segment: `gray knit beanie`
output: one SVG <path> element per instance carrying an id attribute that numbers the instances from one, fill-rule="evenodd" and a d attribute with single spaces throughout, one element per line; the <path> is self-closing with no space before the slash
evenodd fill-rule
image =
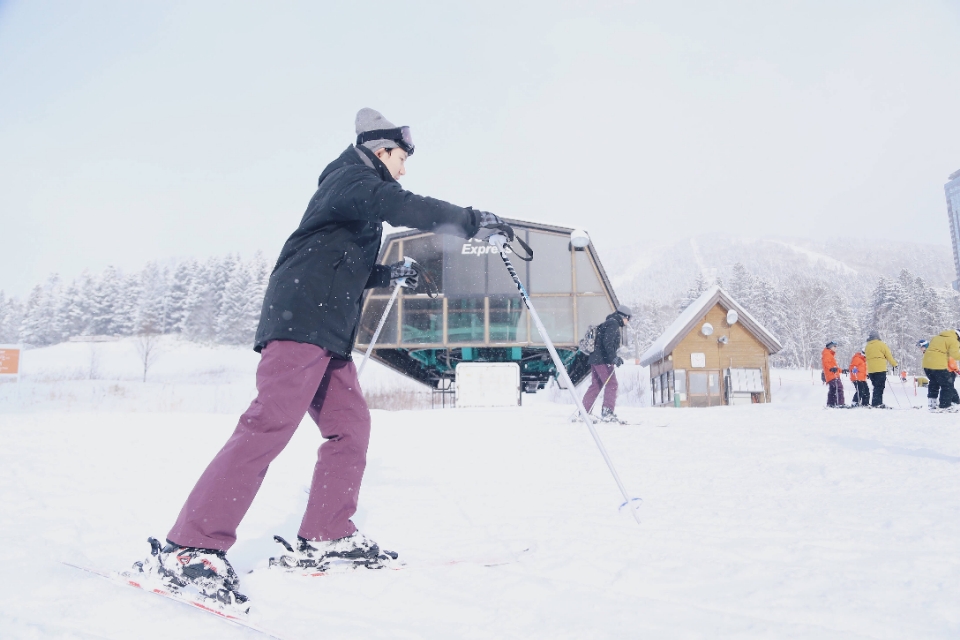
<path id="1" fill-rule="evenodd" d="M 384 118 L 382 114 L 375 110 L 370 108 L 363 108 L 357 112 L 355 124 L 356 134 L 359 135 L 368 131 L 384 129 L 393 129 L 397 126 Z M 366 141 L 363 146 L 375 153 L 378 149 L 389 149 L 398 148 L 398 144 L 392 140 L 384 139 Z"/>
<path id="2" fill-rule="evenodd" d="M 869 332 L 868 337 L 868 341 L 879 340 L 880 340 L 880 335 L 878 331 L 877 330 L 873 330 Z"/>

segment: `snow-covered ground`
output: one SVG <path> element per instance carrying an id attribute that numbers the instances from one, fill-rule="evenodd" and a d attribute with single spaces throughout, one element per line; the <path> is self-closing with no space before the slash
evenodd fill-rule
<path id="1" fill-rule="evenodd" d="M 567 422 L 571 406 L 552 402 L 550 392 L 526 398 L 523 408 L 494 410 L 374 411 L 368 469 L 356 521 L 362 530 L 410 563 L 405 571 L 363 572 L 310 579 L 264 572 L 245 574 L 278 551 L 271 535 L 295 536 L 321 437 L 309 418 L 272 466 L 229 554 L 255 607 L 252 618 L 285 638 L 955 638 L 960 636 L 960 417 L 921 411 L 824 410 L 825 388 L 808 372 L 784 371 L 773 373 L 774 405 L 688 410 L 623 407 L 619 412 L 640 425 L 599 427 L 629 492 L 642 498 L 640 527 L 622 510 L 618 491 L 584 426 Z M 96 380 L 83 379 L 90 345 L 64 345 L 26 353 L 24 382 L 0 384 L 0 490 L 4 515 L 0 522 L 0 638 L 254 638 L 258 635 L 189 609 L 63 566 L 63 561 L 121 570 L 148 552 L 147 535 L 164 536 L 193 483 L 229 434 L 251 394 L 256 353 L 171 342 L 144 384 L 129 343 L 102 344 Z M 493 568 L 471 562 L 437 567 L 436 559 L 486 560 L 512 557 L 526 548 L 517 562 Z M 374 368 L 364 387 L 404 385 L 385 370 Z M 898 386 L 893 407 L 924 399 Z"/>

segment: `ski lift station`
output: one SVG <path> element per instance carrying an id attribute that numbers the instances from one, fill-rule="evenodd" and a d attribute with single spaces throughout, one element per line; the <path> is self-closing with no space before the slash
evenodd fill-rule
<path id="1" fill-rule="evenodd" d="M 771 402 L 769 356 L 781 350 L 782 346 L 777 339 L 719 286 L 712 286 L 684 310 L 640 358 L 640 365 L 649 367 L 654 406 L 700 407 Z"/>
<path id="2" fill-rule="evenodd" d="M 489 370 L 510 371 L 513 405 L 520 402 L 520 391 L 531 393 L 541 388 L 558 372 L 495 246 L 485 241 L 419 231 L 406 231 L 387 236 L 378 257 L 379 264 L 389 264 L 407 257 L 417 260 L 440 292 L 431 298 L 423 274 L 415 291 L 401 289 L 371 354 L 373 359 L 438 391 L 453 392 L 459 364 L 510 364 Z M 534 261 L 525 263 L 515 254 L 508 254 L 575 385 L 590 372 L 586 357 L 577 350 L 578 341 L 589 325 L 601 323 L 619 304 L 591 242 L 576 248 L 571 241 L 571 229 L 509 219 L 514 231 L 534 249 Z M 355 346 L 365 352 L 391 297 L 391 288 L 369 289 L 365 298 Z M 483 385 L 494 381 L 488 375 Z"/>

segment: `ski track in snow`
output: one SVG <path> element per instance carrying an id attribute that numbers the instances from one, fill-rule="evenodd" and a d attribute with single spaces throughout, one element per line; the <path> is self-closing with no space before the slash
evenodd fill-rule
<path id="1" fill-rule="evenodd" d="M 373 412 L 373 433 L 357 525 L 386 548 L 399 550 L 409 569 L 309 578 L 249 571 L 280 551 L 272 536 L 295 537 L 321 437 L 308 418 L 271 468 L 228 556 L 241 573 L 241 589 L 253 599 L 253 621 L 287 639 L 325 638 L 956 638 L 960 633 L 960 445 L 957 416 L 916 411 L 824 410 L 825 388 L 807 372 L 774 372 L 774 405 L 685 410 L 622 407 L 618 413 L 641 426 L 598 426 L 628 491 L 642 498 L 640 527 L 618 506 L 622 500 L 585 427 L 567 422 L 572 407 L 534 396 L 518 409 Z M 147 535 L 163 537 L 196 479 L 233 429 L 237 414 L 68 410 L 4 413 L 0 403 L 0 490 L 5 515 L 0 523 L 0 638 L 257 638 L 256 634 L 132 589 L 125 590 L 61 564 L 61 560 L 119 571 L 148 553 Z M 472 559 L 515 554 L 530 547 L 515 564 L 489 568 L 472 564 L 435 566 L 435 558 Z"/>

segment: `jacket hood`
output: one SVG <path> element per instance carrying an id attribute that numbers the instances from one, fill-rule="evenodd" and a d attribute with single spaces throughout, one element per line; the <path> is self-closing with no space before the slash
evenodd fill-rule
<path id="1" fill-rule="evenodd" d="M 615 311 L 607 316 L 606 319 L 608 321 L 612 319 L 615 320 L 620 327 L 624 327 L 624 321 L 623 317 L 619 312 Z"/>
<path id="2" fill-rule="evenodd" d="M 380 178 L 387 181 L 395 181 L 384 163 L 373 153 L 364 147 L 356 147 L 351 145 L 337 158 L 327 165 L 319 177 L 318 182 L 318 186 L 332 173 L 337 170 L 351 165 L 358 166 L 366 166 L 376 171 Z"/>

